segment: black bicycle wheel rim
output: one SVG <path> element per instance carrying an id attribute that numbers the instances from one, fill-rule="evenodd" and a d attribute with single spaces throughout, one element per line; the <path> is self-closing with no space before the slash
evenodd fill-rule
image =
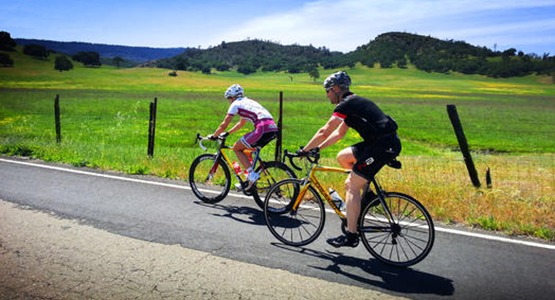
<path id="1" fill-rule="evenodd" d="M 301 180 L 291 179 L 286 179 L 276 184 L 272 187 L 265 200 L 264 205 L 264 213 L 267 226 L 274 237 L 283 243 L 292 246 L 304 246 L 314 241 L 321 233 L 323 229 L 325 221 L 325 214 L 324 203 L 315 189 L 310 186 L 297 209 L 292 210 L 291 204 L 298 194 L 301 184 Z"/>
<path id="2" fill-rule="evenodd" d="M 215 171 L 213 168 L 216 155 L 210 154 L 202 154 L 195 159 L 191 165 L 189 172 L 189 181 L 191 189 L 197 198 L 206 203 L 215 203 L 224 199 L 227 195 L 229 193 L 231 181 L 231 177 L 229 169 L 225 163 L 220 160 Z"/>
<path id="3" fill-rule="evenodd" d="M 433 246 L 435 235 L 435 231 L 432 218 L 423 205 L 415 199 L 410 196 L 400 193 L 390 192 L 385 194 L 385 200 L 393 216 L 393 225 L 389 222 L 382 205 L 375 200 L 365 207 L 359 221 L 359 228 L 362 241 L 367 250 L 377 259 L 387 264 L 395 266 L 404 267 L 410 266 L 418 263 L 424 259 L 430 252 Z"/>
<path id="4" fill-rule="evenodd" d="M 288 166 L 281 162 L 275 161 L 270 162 L 264 162 L 263 165 L 259 166 L 256 171 L 260 174 L 260 178 L 255 184 L 252 189 L 252 195 L 255 202 L 262 210 L 264 206 L 264 200 L 269 191 L 273 185 L 282 180 L 290 178 L 296 178 L 295 174 Z"/>

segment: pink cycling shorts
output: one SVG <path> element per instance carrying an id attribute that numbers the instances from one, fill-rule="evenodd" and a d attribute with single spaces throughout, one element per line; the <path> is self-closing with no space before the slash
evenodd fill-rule
<path id="1" fill-rule="evenodd" d="M 253 148 L 258 146 L 263 147 L 268 143 L 275 138 L 276 133 L 278 129 L 275 123 L 272 119 L 265 119 L 258 121 L 255 125 L 255 129 L 252 131 L 246 134 L 241 138 L 241 142 L 248 148 Z"/>

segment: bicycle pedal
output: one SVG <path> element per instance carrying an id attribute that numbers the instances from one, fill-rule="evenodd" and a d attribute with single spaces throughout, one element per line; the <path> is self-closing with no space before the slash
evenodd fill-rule
<path id="1" fill-rule="evenodd" d="M 245 187 L 244 186 L 244 191 L 249 192 L 251 190 L 255 183 L 254 181 L 248 181 Z"/>
<path id="2" fill-rule="evenodd" d="M 235 187 L 238 192 L 242 192 L 246 195 L 248 196 L 252 196 L 252 190 L 251 192 L 252 185 L 247 181 L 244 182 L 235 184 Z"/>

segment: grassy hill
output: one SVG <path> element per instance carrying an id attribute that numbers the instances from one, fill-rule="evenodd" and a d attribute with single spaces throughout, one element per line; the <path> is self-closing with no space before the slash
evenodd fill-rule
<path id="1" fill-rule="evenodd" d="M 227 103 L 221 95 L 230 84 L 239 83 L 245 87 L 247 95 L 260 101 L 277 116 L 279 91 L 284 94 L 284 148 L 293 149 L 307 142 L 315 131 L 327 120 L 333 108 L 325 97 L 321 84 L 323 78 L 315 81 L 307 73 L 259 72 L 247 76 L 235 71 L 220 72 L 213 69 L 211 74 L 178 71 L 176 77 L 168 76 L 168 70 L 156 68 L 117 69 L 112 67 L 86 68 L 75 62 L 73 71 L 59 72 L 54 70 L 54 58 L 39 60 L 23 55 L 20 47 L 17 52 L 7 52 L 14 61 L 14 68 L 0 68 L 0 154 L 21 155 L 80 166 L 175 178 L 186 178 L 189 164 L 201 151 L 192 143 L 196 133 L 209 134 L 216 128 L 227 110 Z M 400 172 L 387 169 L 382 172 L 384 186 L 414 195 L 428 207 L 437 221 L 460 224 L 555 240 L 555 153 L 555 87 L 548 76 L 531 76 L 503 79 L 474 75 L 426 73 L 409 65 L 405 68 L 371 68 L 358 64 L 347 70 L 353 79 L 353 91 L 375 101 L 398 121 L 404 148 L 401 157 L 405 167 Z M 482 179 L 486 168 L 492 168 L 494 189 L 475 189 L 471 187 L 446 110 L 446 104 L 456 104 L 478 169 Z M 146 154 L 149 105 L 156 96 L 159 102 L 155 156 L 149 159 Z M 62 143 L 56 144 L 53 117 L 53 102 L 56 95 L 60 96 L 62 116 Z M 358 140 L 353 131 L 344 140 L 324 152 L 324 163 L 333 165 L 336 151 Z M 341 192 L 343 179 L 329 178 L 327 182 Z M 320 69 L 322 77 L 333 71 Z"/>
<path id="2" fill-rule="evenodd" d="M 551 74 L 555 68 L 555 57 L 548 55 L 526 54 L 513 48 L 502 51 L 493 51 L 485 47 L 477 47 L 462 41 L 442 40 L 428 36 L 424 36 L 402 32 L 389 32 L 380 35 L 368 43 L 360 46 L 354 51 L 347 53 L 333 52 L 324 47 L 294 45 L 284 46 L 273 42 L 258 40 L 251 40 L 236 42 L 223 42 L 219 45 L 205 49 L 192 49 L 177 56 L 156 61 L 153 65 L 170 69 L 209 72 L 212 68 L 221 71 L 236 69 L 239 73 L 248 74 L 260 71 L 286 71 L 290 73 L 303 72 L 313 74 L 318 72 L 317 67 L 332 69 L 344 66 L 354 67 L 358 63 L 372 68 L 377 65 L 381 68 L 406 68 L 410 65 L 427 72 L 448 73 L 452 72 L 468 74 L 478 74 L 496 78 L 503 78 L 536 74 Z"/>
<path id="3" fill-rule="evenodd" d="M 104 64 L 112 64 L 115 56 L 125 59 L 125 63 L 118 66 L 133 66 L 138 64 L 182 71 L 201 71 L 208 74 L 214 69 L 218 71 L 236 70 L 243 74 L 250 74 L 259 71 L 285 71 L 289 73 L 308 73 L 313 77 L 319 77 L 319 68 L 332 69 L 344 66 L 354 67 L 358 63 L 372 68 L 377 65 L 381 68 L 406 68 L 410 65 L 426 72 L 476 74 L 497 78 L 505 78 L 530 75 L 552 75 L 555 68 L 555 58 L 546 53 L 541 56 L 534 53 L 524 53 L 513 48 L 502 51 L 494 51 L 487 48 L 474 46 L 462 41 L 446 40 L 403 32 L 390 32 L 379 35 L 368 43 L 360 46 L 354 51 L 348 53 L 334 52 L 324 47 L 319 47 L 296 45 L 282 45 L 271 41 L 253 40 L 234 42 L 223 42 L 219 45 L 207 49 L 187 48 L 161 48 L 133 47 L 75 42 L 61 42 L 42 40 L 17 39 L 11 42 L 16 42 L 20 45 L 38 44 L 57 52 L 73 55 L 79 52 L 97 52 Z M 6 43 L 11 43 L 7 38 Z"/>

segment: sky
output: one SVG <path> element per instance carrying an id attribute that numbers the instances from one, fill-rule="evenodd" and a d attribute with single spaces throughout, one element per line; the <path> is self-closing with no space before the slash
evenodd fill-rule
<path id="1" fill-rule="evenodd" d="M 205 49 L 222 43 L 255 39 L 275 42 L 284 45 L 294 44 L 328 48 L 333 51 L 350 52 L 374 39 L 380 34 L 395 31 L 424 35 L 445 40 L 464 41 L 473 45 L 501 51 L 511 48 L 528 53 L 555 55 L 555 0 L 334 0 L 159 0 L 155 1 L 139 0 L 69 0 L 0 0 L 0 31 L 6 31 L 14 38 L 53 40 L 161 48 L 180 47 L 192 47 Z"/>

